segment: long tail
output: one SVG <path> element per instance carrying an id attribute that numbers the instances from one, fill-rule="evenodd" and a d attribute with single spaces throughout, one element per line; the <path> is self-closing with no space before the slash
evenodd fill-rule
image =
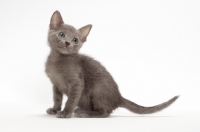
<path id="1" fill-rule="evenodd" d="M 176 96 L 166 102 L 163 103 L 155 106 L 149 107 L 140 106 L 140 105 L 134 103 L 122 97 L 122 104 L 119 106 L 125 108 L 135 113 L 140 114 L 149 114 L 157 112 L 162 110 L 172 104 L 179 96 Z"/>

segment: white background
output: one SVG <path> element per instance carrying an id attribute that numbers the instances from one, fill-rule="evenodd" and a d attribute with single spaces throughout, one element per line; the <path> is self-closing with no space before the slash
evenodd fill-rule
<path id="1" fill-rule="evenodd" d="M 41 1 L 37 0 L 20 0 L 16 1 L 2 0 L 0 2 L 0 107 L 0 131 L 48 131 L 95 131 L 148 131 L 196 131 L 200 130 L 198 123 L 200 120 L 200 94 L 199 90 L 200 82 L 200 0 L 92 0 L 45 0 Z M 116 81 L 123 96 L 141 105 L 148 106 L 156 105 L 165 101 L 176 95 L 180 95 L 180 98 L 172 105 L 168 108 L 158 113 L 151 115 L 144 116 L 137 115 L 121 108 L 114 111 L 110 118 L 102 119 L 78 119 L 74 117 L 70 119 L 61 119 L 45 114 L 46 109 L 52 106 L 52 86 L 44 71 L 45 62 L 50 50 L 47 44 L 47 34 L 50 18 L 52 14 L 55 10 L 59 10 L 63 17 L 64 22 L 78 28 L 91 23 L 93 27 L 86 42 L 80 52 L 93 57 L 104 65 L 113 76 Z"/>

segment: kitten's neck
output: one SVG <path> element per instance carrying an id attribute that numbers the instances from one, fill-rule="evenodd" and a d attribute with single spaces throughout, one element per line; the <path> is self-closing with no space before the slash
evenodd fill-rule
<path id="1" fill-rule="evenodd" d="M 77 55 L 77 53 L 71 54 L 64 54 L 60 53 L 57 51 L 55 51 L 51 50 L 50 53 L 49 58 L 51 61 L 55 61 L 60 59 L 63 58 L 68 58 L 66 57 Z"/>
<path id="2" fill-rule="evenodd" d="M 59 58 L 62 57 L 62 54 L 56 51 L 51 50 L 50 53 L 49 57 L 52 59 L 54 59 L 54 60 Z"/>

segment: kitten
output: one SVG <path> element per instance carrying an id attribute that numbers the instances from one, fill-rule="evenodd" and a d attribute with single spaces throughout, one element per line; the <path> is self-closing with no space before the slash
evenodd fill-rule
<path id="1" fill-rule="evenodd" d="M 48 35 L 48 42 L 51 50 L 46 63 L 46 74 L 50 79 L 53 85 L 53 94 L 54 106 L 46 111 L 49 114 L 55 114 L 59 118 L 71 118 L 73 111 L 76 117 L 105 117 L 109 116 L 112 111 L 118 107 L 122 107 L 127 109 L 135 113 L 142 114 L 148 114 L 156 112 L 161 110 L 167 107 L 173 103 L 178 97 L 177 95 L 168 101 L 156 106 L 150 107 L 144 107 L 136 104 L 122 97 L 119 91 L 116 83 L 110 74 L 99 62 L 95 60 L 90 57 L 77 53 L 81 47 L 86 40 L 89 33 L 93 25 L 87 25 L 77 30 L 72 26 L 65 24 L 64 23 L 60 13 L 57 11 L 52 14 L 50 23 L 50 27 Z M 68 99 L 62 112 L 61 109 L 63 94 L 67 94 Z"/>

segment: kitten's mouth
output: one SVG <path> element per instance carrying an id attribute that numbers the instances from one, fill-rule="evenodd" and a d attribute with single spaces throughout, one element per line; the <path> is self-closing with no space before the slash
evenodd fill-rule
<path id="1" fill-rule="evenodd" d="M 64 43 L 59 43 L 58 46 L 60 48 L 66 48 L 64 49 L 69 48 L 70 44 L 71 43 L 66 42 Z"/>
<path id="2" fill-rule="evenodd" d="M 64 49 L 68 48 L 68 45 L 64 44 L 58 44 L 58 46 L 56 47 L 60 48 L 64 48 Z"/>

